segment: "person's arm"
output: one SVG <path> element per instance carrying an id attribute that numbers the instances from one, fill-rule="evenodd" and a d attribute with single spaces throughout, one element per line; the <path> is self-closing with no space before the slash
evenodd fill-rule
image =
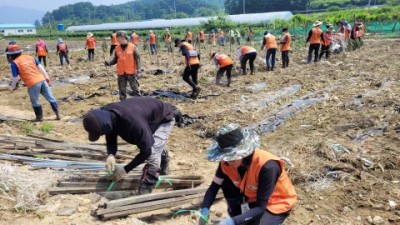
<path id="1" fill-rule="evenodd" d="M 224 179 L 226 179 L 226 175 L 223 174 L 221 167 L 221 165 L 219 165 L 215 175 L 211 184 L 207 190 L 203 199 L 202 208 L 202 209 L 205 208 L 210 209 L 210 208 L 214 202 L 217 194 Z"/>
<path id="2" fill-rule="evenodd" d="M 259 179 L 257 194 L 257 199 L 256 206 L 252 208 L 248 211 L 240 215 L 233 217 L 232 218 L 235 224 L 241 224 L 247 222 L 245 221 L 250 221 L 260 217 L 265 212 L 268 201 L 275 188 L 276 184 L 281 173 L 281 169 L 278 162 L 274 160 L 269 160 L 262 168 L 259 173 Z"/>
<path id="3" fill-rule="evenodd" d="M 111 61 L 108 62 L 109 66 L 115 65 L 117 63 L 118 59 L 117 52 L 116 54 L 115 52 L 114 57 Z"/>
<path id="4" fill-rule="evenodd" d="M 46 53 L 48 53 L 48 50 L 46 45 L 45 48 Z"/>
<path id="5" fill-rule="evenodd" d="M 19 71 L 18 68 L 14 62 L 11 62 L 10 66 L 11 66 L 12 75 L 10 84 L 9 85 L 9 90 L 11 90 L 11 91 L 15 90 L 18 82 Z"/>
<path id="6" fill-rule="evenodd" d="M 219 65 L 219 63 L 217 59 L 215 58 L 213 58 L 213 60 L 217 68 Z"/>
<path id="7" fill-rule="evenodd" d="M 118 150 L 117 139 L 118 136 L 117 133 L 112 133 L 110 134 L 105 136 L 106 141 L 107 155 L 113 155 L 115 156 Z"/>
<path id="8" fill-rule="evenodd" d="M 49 77 L 45 69 L 40 63 L 37 59 L 33 59 L 35 60 L 35 63 L 37 67 L 44 77 L 48 84 L 50 82 Z"/>
<path id="9" fill-rule="evenodd" d="M 189 68 L 190 66 L 190 58 L 189 53 L 185 46 L 182 45 L 180 48 L 180 49 L 182 53 L 182 55 L 184 55 L 186 59 L 187 65 Z"/>
<path id="10" fill-rule="evenodd" d="M 136 47 L 135 47 L 134 52 L 135 63 L 136 65 L 137 71 L 139 74 L 141 67 L 141 62 L 139 53 Z"/>
<path id="11" fill-rule="evenodd" d="M 268 39 L 264 37 L 263 40 L 262 44 L 260 49 L 262 50 L 262 48 L 263 50 L 266 44 L 266 39 Z"/>
<path id="12" fill-rule="evenodd" d="M 286 44 L 288 40 L 288 35 L 285 35 L 283 39 L 282 39 L 280 43 L 282 44 Z"/>
<path id="13" fill-rule="evenodd" d="M 152 145 L 153 145 L 155 141 L 154 140 L 153 135 L 149 127 L 145 128 L 143 128 L 136 133 L 135 135 L 135 139 L 138 140 L 137 145 L 139 149 L 139 154 L 135 156 L 135 158 L 128 164 L 124 167 L 126 172 L 128 173 L 142 163 L 146 161 L 151 154 L 152 152 Z M 136 131 L 137 129 L 134 128 Z"/>
<path id="14" fill-rule="evenodd" d="M 36 54 L 38 54 L 38 44 L 37 46 L 36 44 L 35 49 Z"/>
<path id="15" fill-rule="evenodd" d="M 310 39 L 312 35 L 312 30 L 310 30 L 308 34 L 308 36 L 306 42 L 306 43 L 309 42 Z"/>

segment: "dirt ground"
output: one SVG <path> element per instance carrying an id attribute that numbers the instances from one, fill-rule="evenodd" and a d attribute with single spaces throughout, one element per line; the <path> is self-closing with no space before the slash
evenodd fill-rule
<path id="1" fill-rule="evenodd" d="M 333 55 L 330 60 L 322 59 L 320 63 L 306 64 L 307 48 L 297 47 L 291 52 L 289 68 L 281 69 L 279 60 L 275 72 L 265 72 L 264 63 L 265 51 L 260 52 L 256 61 L 257 69 L 256 75 L 239 76 L 235 70 L 231 88 L 215 85 L 215 68 L 207 56 L 209 51 L 216 50 L 229 54 L 230 46 L 201 49 L 202 63 L 199 80 L 203 89 L 198 100 L 181 101 L 167 98 L 162 99 L 178 106 L 183 113 L 195 117 L 207 117 L 185 127 L 175 127 L 168 142 L 168 148 L 172 155 L 171 168 L 173 174 L 191 174 L 204 176 L 206 180 L 203 186 L 209 185 L 218 164 L 209 162 L 204 158 L 207 148 L 212 142 L 211 137 L 220 126 L 233 122 L 238 123 L 245 127 L 267 119 L 280 117 L 282 110 L 294 104 L 295 100 L 312 98 L 314 94 L 325 94 L 323 100 L 305 108 L 300 108 L 273 132 L 261 136 L 261 148 L 269 151 L 282 158 L 298 193 L 298 202 L 284 224 L 400 224 L 400 84 L 400 39 L 366 39 L 363 48 L 345 54 Z M 111 95 L 110 85 L 116 90 L 115 68 L 105 68 L 103 54 L 99 47 L 94 62 L 86 62 L 86 53 L 82 50 L 71 51 L 71 68 L 61 66 L 54 52 L 49 53 L 47 70 L 54 84 L 52 90 L 59 101 L 62 120 L 57 122 L 48 103 L 42 98 L 45 115 L 45 123 L 51 123 L 54 127 L 49 134 L 41 134 L 74 142 L 87 143 L 87 135 L 79 120 L 86 111 L 118 100 L 118 95 Z M 0 198 L 0 224 L 146 224 L 181 225 L 197 224 L 194 216 L 183 214 L 173 217 L 174 208 L 103 222 L 90 215 L 90 210 L 97 207 L 87 201 L 90 195 L 59 195 L 48 197 L 37 212 L 19 213 L 12 208 L 12 203 Z M 143 75 L 139 81 L 143 92 L 149 93 L 155 90 L 191 91 L 179 74 L 184 65 L 177 65 L 183 60 L 176 51 L 173 56 L 161 48 L 158 60 L 140 47 Z M 0 91 L 1 114 L 27 120 L 34 118 L 26 88 L 22 87 L 14 92 Z M 302 85 L 297 92 L 280 96 L 257 108 L 249 107 L 251 101 L 259 102 L 292 85 Z M 22 122 L 1 122 L 0 134 L 25 135 Z M 226 204 L 221 200 L 211 208 L 211 217 L 226 216 Z M 3 85 L 7 85 L 10 69 L 2 56 L 0 77 Z M 77 211 L 71 216 L 57 216 L 57 212 L 65 206 L 76 207 Z M 85 82 L 75 83 L 56 82 L 75 77 L 90 78 Z M 267 85 L 258 91 L 250 91 L 249 87 L 263 82 Z M 75 49 L 83 48 L 84 42 L 70 42 L 66 43 Z M 174 72 L 156 76 L 151 74 L 156 69 Z M 17 42 L 27 50 L 35 43 Z M 37 123 L 33 129 L 38 130 L 42 123 Z M 47 43 L 54 47 L 55 41 Z M 93 94 L 97 96 L 84 99 Z"/>

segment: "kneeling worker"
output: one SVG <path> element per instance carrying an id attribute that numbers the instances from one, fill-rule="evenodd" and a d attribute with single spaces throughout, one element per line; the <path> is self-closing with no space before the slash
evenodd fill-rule
<path id="1" fill-rule="evenodd" d="M 220 188 L 221 188 L 228 205 L 228 212 L 230 217 L 224 219 L 219 222 L 218 225 L 236 225 L 240 224 L 253 225 L 278 225 L 283 223 L 293 206 L 297 200 L 297 195 L 295 189 L 290 180 L 282 162 L 278 157 L 266 151 L 257 148 L 259 145 L 259 136 L 252 130 L 241 129 L 238 124 L 229 124 L 218 131 L 216 141 L 208 150 L 207 157 L 209 161 L 221 161 L 211 184 L 204 197 L 199 224 L 207 224 L 209 213 L 209 209 L 213 203 Z"/>

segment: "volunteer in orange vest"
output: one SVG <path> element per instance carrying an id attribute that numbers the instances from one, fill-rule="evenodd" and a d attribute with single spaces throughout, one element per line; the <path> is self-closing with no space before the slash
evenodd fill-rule
<path id="1" fill-rule="evenodd" d="M 121 102 L 127 98 L 127 91 L 126 89 L 128 82 L 132 90 L 131 95 L 136 96 L 140 96 L 139 83 L 137 79 L 140 75 L 140 56 L 136 46 L 128 41 L 128 37 L 125 31 L 117 31 L 116 35 L 119 45 L 115 49 L 115 55 L 112 61 L 105 61 L 105 66 L 111 66 L 117 64 L 116 70 L 118 77 L 118 84 L 120 100 Z"/>
<path id="2" fill-rule="evenodd" d="M 218 28 L 219 34 L 220 43 L 223 47 L 225 43 L 225 35 L 223 30 L 219 29 Z"/>
<path id="3" fill-rule="evenodd" d="M 321 52 L 319 56 L 319 59 L 320 61 L 325 53 L 326 59 L 328 59 L 330 55 L 330 47 L 332 43 L 332 41 L 334 41 L 333 35 L 334 29 L 333 27 L 329 27 L 327 31 L 325 32 L 323 36 L 324 42 L 322 44 Z"/>
<path id="4" fill-rule="evenodd" d="M 267 71 L 272 71 L 274 70 L 276 54 L 277 46 L 278 48 L 275 36 L 271 34 L 271 33 L 269 30 L 264 32 L 264 38 L 262 43 L 261 50 L 264 48 L 265 45 L 267 51 L 266 55 L 266 59 Z M 271 57 L 271 62 L 270 60 Z"/>
<path id="5" fill-rule="evenodd" d="M 130 38 L 131 43 L 132 43 L 136 46 L 138 46 L 140 41 L 140 38 L 138 34 L 134 31 L 133 30 Z"/>
<path id="6" fill-rule="evenodd" d="M 46 45 L 43 39 L 38 39 L 37 43 L 36 44 L 36 54 L 38 57 L 40 64 L 43 60 L 43 64 L 46 68 L 47 65 L 46 60 L 46 58 L 48 54 L 48 50 Z"/>
<path id="7" fill-rule="evenodd" d="M 179 47 L 179 49 L 184 57 L 185 68 L 183 74 L 183 80 L 189 84 L 192 88 L 192 92 L 190 96 L 191 98 L 196 99 L 198 96 L 201 90 L 201 88 L 198 84 L 198 71 L 200 62 L 199 61 L 199 57 L 197 53 L 197 52 L 192 45 L 188 43 L 183 40 L 177 39 L 175 39 L 175 47 Z"/>
<path id="8" fill-rule="evenodd" d="M 200 30 L 199 35 L 200 46 L 205 49 L 205 45 L 204 42 L 205 38 L 204 31 L 202 30 Z"/>
<path id="9" fill-rule="evenodd" d="M 289 32 L 288 33 L 288 28 L 284 28 L 282 29 L 283 35 L 283 37 L 281 41 L 280 42 L 281 46 L 280 51 L 281 51 L 282 63 L 282 68 L 288 67 L 289 63 L 289 56 L 291 40 L 291 36 Z"/>
<path id="10" fill-rule="evenodd" d="M 23 50 L 21 50 L 19 46 L 15 44 L 16 45 L 9 45 L 6 53 L 7 57 L 11 62 L 12 79 L 9 85 L 9 89 L 13 91 L 18 88 L 18 75 L 27 87 L 30 100 L 36 117 L 33 121 L 37 122 L 43 120 L 43 112 L 42 107 L 39 101 L 39 93 L 50 103 L 52 109 L 56 115 L 56 119 L 59 120 L 60 118 L 57 101 L 54 97 L 50 87 L 49 88 L 50 81 L 49 77 L 46 71 L 43 67 L 38 60 L 31 56 L 22 54 Z"/>
<path id="11" fill-rule="evenodd" d="M 187 41 L 190 45 L 192 42 L 193 36 L 191 31 L 188 29 L 186 31 L 186 43 Z"/>
<path id="12" fill-rule="evenodd" d="M 209 37 L 210 38 L 210 42 L 212 42 L 212 45 L 215 46 L 216 46 L 216 34 L 214 30 L 215 29 L 212 29 Z"/>
<path id="13" fill-rule="evenodd" d="M 67 65 L 70 65 L 70 63 L 68 55 L 68 48 L 66 44 L 64 42 L 62 38 L 59 38 L 57 42 L 56 54 L 58 54 L 60 61 L 61 66 L 63 66 L 64 58 L 67 63 Z"/>
<path id="14" fill-rule="evenodd" d="M 95 37 L 93 37 L 93 33 L 88 33 L 86 41 L 86 44 L 85 49 L 89 50 L 88 51 L 88 60 L 90 61 L 94 61 L 95 49 L 95 48 L 97 41 Z"/>
<path id="15" fill-rule="evenodd" d="M 110 55 L 110 56 L 112 55 L 115 48 L 118 44 L 119 44 L 117 39 L 116 36 L 116 32 L 114 29 L 113 32 L 110 36 L 111 40 Z"/>
<path id="16" fill-rule="evenodd" d="M 254 75 L 255 73 L 254 62 L 257 56 L 257 52 L 256 49 L 250 46 L 241 46 L 243 47 L 239 47 L 237 51 L 237 55 L 239 59 L 241 65 L 242 71 L 242 75 L 247 75 L 246 68 L 247 61 L 249 61 L 250 71 L 251 71 L 251 75 Z"/>
<path id="17" fill-rule="evenodd" d="M 241 224 L 262 225 L 278 225 L 282 224 L 289 214 L 297 199 L 297 195 L 294 187 L 285 169 L 284 164 L 278 157 L 267 151 L 258 148 L 260 144 L 258 134 L 253 130 L 245 129 L 241 129 L 238 124 L 229 124 L 217 131 L 216 140 L 207 151 L 207 160 L 212 161 L 220 162 L 212 182 L 205 194 L 202 205 L 201 214 L 199 221 L 200 225 L 207 224 L 210 209 L 220 188 L 221 188 L 228 206 L 228 211 L 229 217 L 225 218 L 218 223 L 218 225 L 237 225 Z"/>
<path id="18" fill-rule="evenodd" d="M 169 52 L 173 52 L 172 45 L 172 38 L 169 30 L 168 27 L 165 31 L 165 36 L 164 38 L 165 44 L 167 47 L 167 51 Z"/>
<path id="19" fill-rule="evenodd" d="M 153 55 L 157 53 L 156 43 L 157 39 L 157 37 L 155 33 L 151 30 L 149 31 L 149 35 L 147 39 L 148 41 L 149 39 L 150 48 L 152 56 Z"/>
<path id="20" fill-rule="evenodd" d="M 254 34 L 253 30 L 249 28 L 248 30 L 247 37 L 247 43 L 248 41 L 250 45 L 251 45 L 253 38 Z"/>
<path id="21" fill-rule="evenodd" d="M 310 30 L 306 41 L 306 45 L 309 41 L 310 42 L 308 54 L 308 63 L 311 63 L 312 61 L 312 54 L 314 51 L 314 62 L 318 62 L 319 56 L 319 50 L 321 45 L 321 41 L 323 41 L 323 32 L 320 28 L 320 25 L 323 23 L 319 21 L 316 21 L 313 25 L 313 29 Z"/>
<path id="22" fill-rule="evenodd" d="M 215 52 L 210 54 L 210 59 L 213 60 L 214 60 L 215 65 L 219 68 L 216 75 L 216 84 L 219 85 L 222 77 L 226 70 L 227 80 L 227 85 L 225 86 L 229 87 L 231 83 L 231 73 L 233 65 L 233 63 L 232 59 L 225 54 Z"/>

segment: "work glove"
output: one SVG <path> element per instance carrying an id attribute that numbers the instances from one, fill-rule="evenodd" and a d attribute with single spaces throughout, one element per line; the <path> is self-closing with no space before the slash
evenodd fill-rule
<path id="1" fill-rule="evenodd" d="M 209 210 L 206 208 L 204 208 L 200 211 L 201 215 L 199 219 L 199 223 L 197 224 L 202 225 L 207 225 L 208 223 L 209 214 Z"/>
<path id="2" fill-rule="evenodd" d="M 116 168 L 116 161 L 114 155 L 110 154 L 107 159 L 106 162 L 106 168 L 109 174 L 110 172 L 110 174 L 113 173 Z"/>
<path id="3" fill-rule="evenodd" d="M 232 220 L 229 216 L 228 218 L 226 218 L 222 220 L 215 224 L 220 225 L 235 225 L 233 219 Z"/>
<path id="4" fill-rule="evenodd" d="M 116 167 L 116 168 L 113 173 L 108 179 L 116 182 L 120 181 L 123 177 L 127 174 L 124 168 L 125 167 Z"/>
<path id="5" fill-rule="evenodd" d="M 107 61 L 105 61 L 104 64 L 106 66 L 111 66 L 109 62 Z"/>

